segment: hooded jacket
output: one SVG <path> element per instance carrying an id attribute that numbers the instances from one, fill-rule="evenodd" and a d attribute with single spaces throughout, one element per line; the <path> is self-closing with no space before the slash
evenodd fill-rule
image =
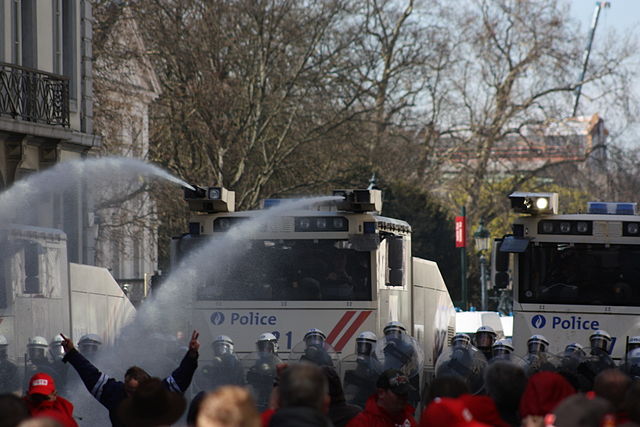
<path id="1" fill-rule="evenodd" d="M 416 420 L 413 418 L 414 408 L 410 405 L 406 404 L 403 415 L 402 413 L 400 417 L 393 417 L 377 404 L 377 395 L 373 394 L 366 402 L 365 409 L 348 423 L 346 427 L 413 427 L 417 426 Z"/>
<path id="2" fill-rule="evenodd" d="M 109 411 L 109 417 L 113 427 L 120 427 L 123 425 L 118 419 L 116 413 L 119 405 L 127 398 L 124 383 L 108 376 L 99 370 L 75 348 L 64 355 L 63 361 L 71 364 L 78 373 L 88 391 Z M 190 384 L 198 364 L 198 352 L 189 350 L 182 360 L 178 368 L 173 371 L 171 375 L 163 380 L 164 386 L 170 391 L 182 394 L 186 391 Z"/>
<path id="3" fill-rule="evenodd" d="M 53 418 L 65 427 L 79 427 L 73 416 L 73 404 L 62 397 L 56 396 L 56 400 L 49 400 L 36 404 L 28 398 L 23 399 L 27 405 L 29 412 L 32 417 L 46 417 Z"/>

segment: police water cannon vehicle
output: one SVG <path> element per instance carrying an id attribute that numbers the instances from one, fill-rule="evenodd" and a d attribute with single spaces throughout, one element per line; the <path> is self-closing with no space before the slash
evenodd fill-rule
<path id="1" fill-rule="evenodd" d="M 172 240 L 172 262 L 175 266 L 195 249 L 214 239 L 217 246 L 211 257 L 217 263 L 213 272 L 197 284 L 192 307 L 191 326 L 201 332 L 204 341 L 223 334 L 233 338 L 236 352 L 247 354 L 254 351 L 256 331 L 269 332 L 277 337 L 281 355 L 296 354 L 292 349 L 313 328 L 323 331 L 325 345 L 341 357 L 353 352 L 358 334 L 365 331 L 373 331 L 381 336 L 384 325 L 391 321 L 399 321 L 407 325 L 407 334 L 416 338 L 425 356 L 425 368 L 433 371 L 436 359 L 455 331 L 455 311 L 437 263 L 411 256 L 411 226 L 405 221 L 382 216 L 382 192 L 377 189 L 341 189 L 307 204 L 299 199 L 268 199 L 261 203 L 262 210 L 235 211 L 233 192 L 219 187 L 195 187 L 196 191 L 184 191 L 191 211 L 188 233 Z M 243 249 L 235 256 L 226 256 L 241 239 Z M 213 355 L 204 350 L 200 358 L 211 359 Z"/>
<path id="2" fill-rule="evenodd" d="M 512 287 L 514 320 L 513 340 L 517 355 L 526 353 L 526 337 L 542 333 L 550 342 L 549 352 L 559 354 L 569 342 L 576 342 L 588 346 L 590 337 L 596 330 L 605 329 L 610 333 L 611 339 L 606 350 L 615 359 L 622 360 L 627 352 L 626 344 L 629 338 L 640 334 L 638 319 L 640 312 L 640 289 L 637 285 L 640 280 L 640 217 L 636 211 L 636 203 L 588 202 L 586 213 L 572 214 L 559 214 L 558 197 L 557 193 L 532 193 L 516 192 L 509 197 L 514 211 L 521 214 L 512 225 L 512 233 L 497 241 L 493 264 L 493 281 L 497 288 Z"/>

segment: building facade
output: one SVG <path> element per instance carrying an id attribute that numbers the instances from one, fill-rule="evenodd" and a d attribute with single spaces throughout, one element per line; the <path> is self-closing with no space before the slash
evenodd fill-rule
<path id="1" fill-rule="evenodd" d="M 101 143 L 93 131 L 92 8 L 89 0 L 0 0 L 0 189 L 5 188 L 26 175 L 40 171 L 58 162 L 82 158 Z M 67 234 L 69 262 L 94 264 L 94 226 L 80 182 L 77 187 L 43 201 L 43 207 L 38 209 L 37 225 L 63 230 Z M 28 223 L 36 219 L 22 218 Z"/>

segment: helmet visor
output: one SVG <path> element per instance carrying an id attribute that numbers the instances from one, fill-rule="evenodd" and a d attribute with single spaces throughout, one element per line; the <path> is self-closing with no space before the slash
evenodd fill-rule
<path id="1" fill-rule="evenodd" d="M 394 329 L 389 329 L 386 331 L 385 332 L 385 337 L 388 339 L 400 339 L 402 335 L 402 331 L 398 328 L 392 328 Z"/>
<path id="2" fill-rule="evenodd" d="M 492 355 L 495 357 L 499 357 L 511 355 L 512 350 L 505 346 L 497 346 L 492 348 Z"/>
<path id="3" fill-rule="evenodd" d="M 40 347 L 30 347 L 28 350 L 28 355 L 31 361 L 32 360 L 40 360 L 45 359 L 45 352 L 44 348 Z"/>
<path id="4" fill-rule="evenodd" d="M 486 332 L 481 332 L 476 334 L 476 346 L 480 348 L 488 348 L 492 346 L 495 340 L 494 335 Z"/>
<path id="5" fill-rule="evenodd" d="M 535 354 L 543 352 L 545 352 L 547 348 L 547 344 L 540 340 L 535 340 L 528 343 L 528 352 L 531 354 Z"/>
<path id="6" fill-rule="evenodd" d="M 232 354 L 233 352 L 233 347 L 230 343 L 224 342 L 217 342 L 213 343 L 213 349 L 214 355 L 219 356 L 220 356 L 227 354 Z"/>
<path id="7" fill-rule="evenodd" d="M 595 336 L 590 340 L 592 348 L 596 348 L 607 351 L 609 342 L 605 337 L 599 336 Z"/>
<path id="8" fill-rule="evenodd" d="M 305 339 L 305 344 L 308 346 L 316 346 L 321 347 L 324 341 L 323 337 L 322 336 L 315 334 L 317 335 L 311 335 L 306 338 Z"/>
<path id="9" fill-rule="evenodd" d="M 277 343 L 274 341 L 268 340 L 264 340 L 266 341 L 258 341 L 257 344 L 257 349 L 259 352 L 274 353 L 276 352 L 277 348 Z"/>
<path id="10" fill-rule="evenodd" d="M 371 354 L 373 349 L 372 343 L 364 341 L 360 341 L 356 343 L 356 351 L 358 355 L 365 355 L 367 356 Z"/>

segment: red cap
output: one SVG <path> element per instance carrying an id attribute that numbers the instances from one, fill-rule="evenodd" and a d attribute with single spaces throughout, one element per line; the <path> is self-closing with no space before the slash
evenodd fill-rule
<path id="1" fill-rule="evenodd" d="M 44 373 L 37 373 L 30 378 L 29 384 L 28 395 L 37 394 L 49 395 L 55 391 L 55 385 L 54 381 L 52 377 Z"/>
<path id="2" fill-rule="evenodd" d="M 559 403 L 567 397 L 576 393 L 576 391 L 570 383 L 561 375 L 557 373 L 548 371 L 541 371 L 531 376 L 522 395 L 519 408 L 521 417 L 525 417 L 529 415 L 544 416 L 548 413 L 552 412 Z"/>
<path id="3" fill-rule="evenodd" d="M 437 398 L 430 403 L 423 413 L 420 424 L 421 427 L 434 426 L 467 427 L 488 427 L 488 425 L 474 420 L 471 413 L 462 400 L 451 398 Z"/>
<path id="4" fill-rule="evenodd" d="M 501 417 L 493 399 L 490 396 L 465 394 L 459 397 L 459 398 L 471 412 L 475 420 L 488 424 L 495 427 L 509 427 L 509 424 L 504 421 Z"/>

